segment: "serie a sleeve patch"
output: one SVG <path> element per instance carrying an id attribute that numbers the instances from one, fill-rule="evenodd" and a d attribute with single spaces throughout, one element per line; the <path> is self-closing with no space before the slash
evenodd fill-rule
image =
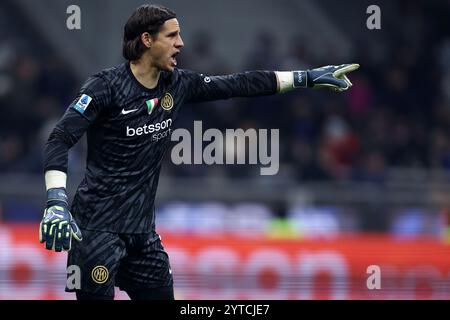
<path id="1" fill-rule="evenodd" d="M 83 114 L 92 100 L 92 97 L 89 96 L 85 94 L 82 94 L 82 95 L 75 105 L 72 107 L 76 110 L 82 114 Z"/>

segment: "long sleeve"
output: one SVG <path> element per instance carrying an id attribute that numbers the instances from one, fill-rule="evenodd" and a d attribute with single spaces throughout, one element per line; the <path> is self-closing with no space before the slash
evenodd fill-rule
<path id="1" fill-rule="evenodd" d="M 186 92 L 186 102 L 199 102 L 224 99 L 235 97 L 247 97 L 269 95 L 277 93 L 277 81 L 275 73 L 271 71 L 250 71 L 220 76 L 207 76 L 187 70 L 180 70 L 181 78 L 184 83 Z"/>
<path id="2" fill-rule="evenodd" d="M 94 121 L 98 118 L 102 111 L 109 104 L 110 98 L 110 93 L 107 85 L 101 77 L 94 76 L 88 79 L 82 87 L 74 101 L 70 104 L 62 118 L 60 119 L 51 133 L 44 147 L 44 172 L 50 170 L 58 170 L 63 172 L 67 172 L 68 156 L 68 151 L 83 135 Z"/>

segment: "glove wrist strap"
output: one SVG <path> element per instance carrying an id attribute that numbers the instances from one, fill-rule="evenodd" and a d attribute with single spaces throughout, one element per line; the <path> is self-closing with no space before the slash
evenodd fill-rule
<path id="1" fill-rule="evenodd" d="M 47 190 L 47 207 L 49 207 L 53 205 L 59 205 L 68 206 L 68 199 L 67 195 L 66 190 L 65 188 L 51 188 Z"/>
<path id="2" fill-rule="evenodd" d="M 293 87 L 296 88 L 304 88 L 308 87 L 308 75 L 307 71 L 293 71 Z"/>
<path id="3" fill-rule="evenodd" d="M 278 85 L 278 92 L 282 93 L 290 91 L 299 88 L 306 88 L 308 85 L 308 75 L 307 71 L 275 71 L 277 79 Z"/>

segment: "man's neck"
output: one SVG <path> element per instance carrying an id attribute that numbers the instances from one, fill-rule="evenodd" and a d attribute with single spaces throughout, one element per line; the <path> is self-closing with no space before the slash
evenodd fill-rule
<path id="1" fill-rule="evenodd" d="M 130 67 L 133 74 L 138 81 L 144 86 L 150 89 L 152 89 L 157 86 L 160 75 L 160 70 L 151 64 L 149 60 L 143 57 L 136 61 L 130 62 Z"/>

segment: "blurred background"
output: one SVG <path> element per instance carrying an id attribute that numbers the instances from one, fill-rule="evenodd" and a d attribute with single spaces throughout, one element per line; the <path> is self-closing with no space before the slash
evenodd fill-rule
<path id="1" fill-rule="evenodd" d="M 180 67 L 211 75 L 253 70 L 300 70 L 324 65 L 358 62 L 362 68 L 350 75 L 354 87 L 342 95 L 324 90 L 302 90 L 269 97 L 248 99 L 243 98 L 185 106 L 175 127 L 191 129 L 195 120 L 203 120 L 203 128 L 280 129 L 280 170 L 276 176 L 260 176 L 258 165 L 173 165 L 168 152 L 163 167 L 157 199 L 157 229 L 169 254 L 174 274 L 176 299 L 450 299 L 450 19 L 449 1 L 382 1 L 348 0 L 340 2 L 301 0 L 159 1 L 177 12 L 185 46 L 178 60 Z M 45 200 L 42 160 L 43 145 L 53 127 L 89 75 L 122 62 L 121 43 L 124 22 L 141 1 L 2 0 L 0 8 L 0 299 L 74 299 L 73 295 L 64 293 L 66 254 L 49 253 L 38 242 L 38 227 Z M 72 197 L 84 173 L 86 144 L 83 138 L 70 152 L 68 189 Z M 381 10 L 381 30 L 371 30 L 366 27 L 368 5 L 377 4 Z M 381 290 L 370 290 L 367 286 L 367 268 L 370 264 L 381 267 Z M 72 14 L 65 10 L 74 3 L 81 9 L 81 30 L 68 30 L 66 22 Z M 127 299 L 126 295 L 117 290 L 117 299 Z"/>

